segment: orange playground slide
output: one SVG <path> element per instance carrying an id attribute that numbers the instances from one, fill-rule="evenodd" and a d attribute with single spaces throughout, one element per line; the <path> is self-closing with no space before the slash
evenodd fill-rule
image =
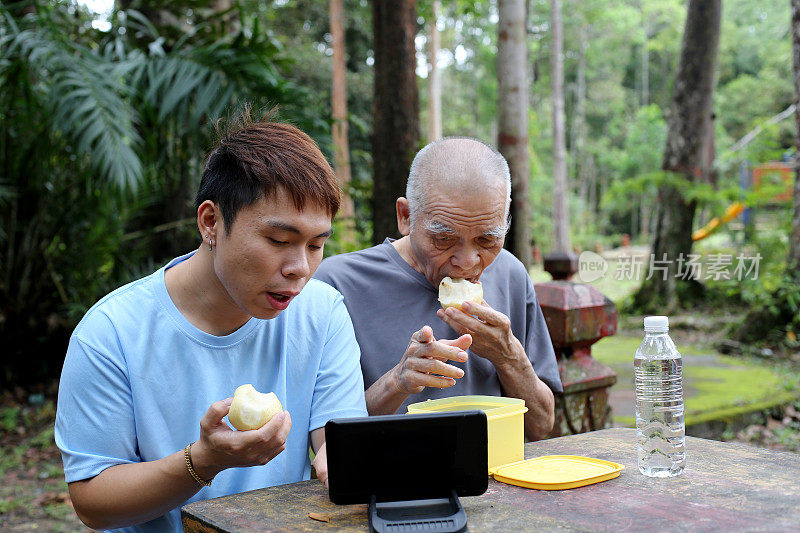
<path id="1" fill-rule="evenodd" d="M 692 233 L 692 241 L 698 241 L 707 237 L 712 233 L 720 226 L 739 216 L 744 210 L 746 206 L 742 203 L 737 201 L 730 205 L 726 210 L 722 217 L 716 217 L 703 227 Z"/>

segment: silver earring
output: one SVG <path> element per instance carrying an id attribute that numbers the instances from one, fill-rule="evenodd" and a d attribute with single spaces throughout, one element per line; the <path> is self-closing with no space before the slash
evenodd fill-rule
<path id="1" fill-rule="evenodd" d="M 213 251 L 213 241 L 211 240 L 209 240 L 209 250 L 212 251 Z"/>

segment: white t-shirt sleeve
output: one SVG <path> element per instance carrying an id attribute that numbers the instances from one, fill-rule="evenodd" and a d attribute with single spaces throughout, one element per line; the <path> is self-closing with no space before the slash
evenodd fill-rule
<path id="1" fill-rule="evenodd" d="M 109 353 L 108 347 L 115 344 L 104 344 L 105 348 L 94 347 L 73 334 L 67 351 L 59 389 L 55 430 L 55 440 L 62 453 L 66 483 L 94 477 L 108 467 L 125 463 L 140 462 L 136 437 L 133 403 L 124 357 L 120 354 Z"/>
<path id="2" fill-rule="evenodd" d="M 351 319 L 343 302 L 342 296 L 337 294 L 331 310 L 331 316 L 314 388 L 309 425 L 310 431 L 324 426 L 329 420 L 334 418 L 367 416 L 364 385 L 360 364 L 360 350 L 357 343 Z"/>

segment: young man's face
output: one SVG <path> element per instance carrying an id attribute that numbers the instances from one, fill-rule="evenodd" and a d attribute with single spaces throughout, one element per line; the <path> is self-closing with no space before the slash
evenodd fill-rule
<path id="1" fill-rule="evenodd" d="M 319 265 L 323 257 L 323 245 L 332 232 L 331 216 L 326 209 L 309 201 L 301 212 L 295 207 L 290 197 L 283 188 L 279 187 L 271 197 L 261 199 L 239 211 L 229 232 L 218 231 L 214 255 L 214 269 L 220 281 L 236 305 L 250 315 L 262 319 L 269 319 L 278 316 L 301 290 Z"/>
<path id="2" fill-rule="evenodd" d="M 441 190 L 428 192 L 426 204 L 417 217 L 410 233 L 410 242 L 417 268 L 436 288 L 444 277 L 464 278 L 476 283 L 485 268 L 489 266 L 503 247 L 506 226 L 505 215 L 506 189 L 504 183 L 497 186 L 488 186 L 479 190 Z"/>

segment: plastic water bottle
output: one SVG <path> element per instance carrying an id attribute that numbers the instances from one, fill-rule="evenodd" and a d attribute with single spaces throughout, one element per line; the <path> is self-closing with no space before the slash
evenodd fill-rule
<path id="1" fill-rule="evenodd" d="M 668 316 L 649 316 L 644 319 L 645 337 L 635 354 L 634 362 L 636 405 L 636 421 L 638 440 L 638 468 L 642 474 L 652 477 L 673 477 L 681 474 L 685 464 L 685 434 L 682 380 L 682 358 L 668 334 Z"/>

